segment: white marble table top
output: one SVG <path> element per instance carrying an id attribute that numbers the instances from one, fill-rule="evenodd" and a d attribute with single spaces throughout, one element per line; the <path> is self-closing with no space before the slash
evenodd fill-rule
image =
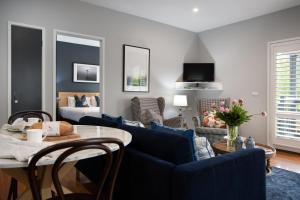
<path id="1" fill-rule="evenodd" d="M 95 126 L 76 125 L 74 128 L 74 133 L 78 133 L 80 135 L 80 139 L 96 138 L 107 137 L 117 138 L 124 142 L 125 147 L 130 143 L 132 138 L 131 134 L 123 130 L 114 128 Z M 99 150 L 84 150 L 73 155 L 66 159 L 65 162 L 69 162 L 97 156 L 105 154 L 104 152 Z M 21 162 L 14 159 L 0 159 L 0 168 L 20 168 L 28 166 L 28 162 Z M 53 164 L 57 156 L 57 155 L 53 154 L 49 157 L 46 157 L 38 162 L 38 165 L 49 165 Z M 0 134 L 17 139 L 20 138 L 20 133 L 13 133 L 3 129 L 0 129 Z M 118 145 L 108 145 L 111 150 L 114 151 L 118 149 Z M 48 146 L 54 144 L 59 142 L 45 142 L 44 141 L 42 145 Z M 20 148 L 16 148 L 16 151 L 21 151 L 18 153 L 22 153 Z M 4 149 L 1 149 L 1 143 L 0 145 L 0 151 L 4 151 Z M 57 152 L 58 154 L 62 152 Z M 63 142 L 65 141 L 58 141 Z"/>

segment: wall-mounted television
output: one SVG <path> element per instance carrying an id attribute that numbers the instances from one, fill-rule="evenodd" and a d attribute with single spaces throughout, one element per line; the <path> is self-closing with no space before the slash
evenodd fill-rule
<path id="1" fill-rule="evenodd" d="M 186 82 L 213 82 L 214 80 L 214 63 L 184 63 L 183 70 L 183 81 Z"/>

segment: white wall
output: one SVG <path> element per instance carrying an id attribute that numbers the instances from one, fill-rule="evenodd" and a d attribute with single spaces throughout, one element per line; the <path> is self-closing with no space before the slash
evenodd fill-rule
<path id="1" fill-rule="evenodd" d="M 200 51 L 201 61 L 215 61 L 216 65 L 216 79 L 223 82 L 224 86 L 224 92 L 214 96 L 227 96 L 235 98 L 244 98 L 246 102 L 246 106 L 250 113 L 256 113 L 267 109 L 267 45 L 269 41 L 281 40 L 300 36 L 300 7 L 296 7 L 291 9 L 286 10 L 245 21 L 199 33 L 200 43 L 201 44 Z M 242 127 L 241 131 L 242 135 L 246 136 L 253 135 L 257 142 L 267 143 L 267 118 L 255 117 L 248 123 Z M 257 91 L 260 95 L 256 97 L 251 95 L 252 91 Z"/>
<path id="2" fill-rule="evenodd" d="M 176 114 L 175 110 L 170 104 L 172 101 L 172 95 L 176 93 L 175 89 L 175 82 L 182 72 L 182 66 L 183 62 L 193 62 L 198 60 L 198 38 L 197 34 L 141 18 L 117 12 L 107 9 L 72 0 L 1 0 L 0 3 L 0 101 L 0 124 L 3 124 L 7 119 L 7 51 L 7 25 L 8 21 L 23 23 L 45 27 L 46 33 L 46 110 L 52 113 L 53 69 L 53 29 L 56 29 L 103 37 L 106 39 L 105 60 L 105 106 L 106 112 L 115 115 L 124 115 L 131 118 L 130 105 L 130 100 L 134 95 L 145 96 L 165 96 L 167 103 L 167 116 Z M 122 45 L 127 44 L 151 48 L 151 64 L 150 93 L 122 93 Z"/>

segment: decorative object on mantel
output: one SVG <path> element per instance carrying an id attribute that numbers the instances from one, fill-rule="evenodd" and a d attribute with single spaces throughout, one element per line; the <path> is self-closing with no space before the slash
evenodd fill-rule
<path id="1" fill-rule="evenodd" d="M 177 107 L 178 107 L 179 111 L 179 116 L 182 116 L 183 107 L 187 107 L 188 106 L 187 101 L 187 96 L 185 95 L 174 95 L 173 101 L 173 105 Z"/>
<path id="2" fill-rule="evenodd" d="M 251 149 L 255 147 L 255 143 L 254 139 L 250 136 L 245 140 L 245 145 L 247 149 Z"/>
<path id="3" fill-rule="evenodd" d="M 252 117 L 256 115 L 267 116 L 266 112 L 262 112 L 257 114 L 249 115 L 248 116 L 248 112 L 244 109 L 243 104 L 244 106 L 244 101 L 241 99 L 237 100 L 233 100 L 231 106 L 229 107 L 225 107 L 225 102 L 221 103 L 219 108 L 215 108 L 217 111 L 216 116 L 225 122 L 227 126 L 227 136 L 228 136 L 227 140 L 229 144 L 229 146 L 234 146 L 238 133 L 238 127 L 244 123 L 248 122 L 251 118 Z M 212 105 L 212 107 L 216 107 L 216 105 Z"/>
<path id="4" fill-rule="evenodd" d="M 123 45 L 123 91 L 126 92 L 149 92 L 150 78 L 150 49 L 146 48 L 128 45 Z"/>

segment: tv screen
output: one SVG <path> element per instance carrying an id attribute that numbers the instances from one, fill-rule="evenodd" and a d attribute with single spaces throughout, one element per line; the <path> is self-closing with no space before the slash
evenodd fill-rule
<path id="1" fill-rule="evenodd" d="M 183 76 L 183 81 L 188 82 L 213 82 L 214 80 L 214 63 L 184 63 Z"/>

